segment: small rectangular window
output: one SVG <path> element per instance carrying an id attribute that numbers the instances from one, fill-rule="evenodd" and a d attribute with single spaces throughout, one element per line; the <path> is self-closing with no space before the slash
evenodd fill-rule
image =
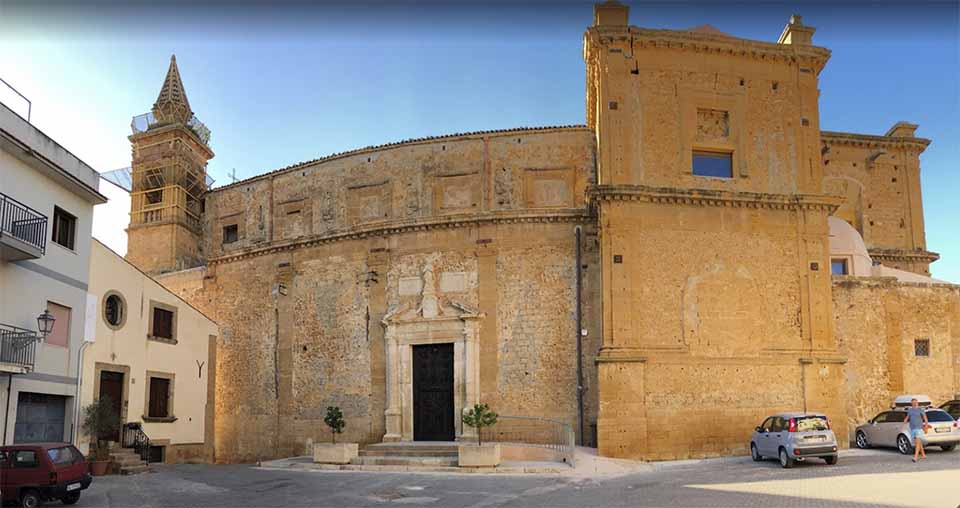
<path id="1" fill-rule="evenodd" d="M 149 417 L 165 418 L 170 416 L 168 409 L 170 380 L 165 378 L 151 377 L 149 381 L 150 384 L 149 389 L 148 414 Z"/>
<path id="2" fill-rule="evenodd" d="M 226 244 L 232 243 L 238 241 L 238 225 L 234 224 L 233 225 L 223 226 L 223 243 Z"/>
<path id="3" fill-rule="evenodd" d="M 831 271 L 832 275 L 848 275 L 848 261 L 845 259 L 831 259 Z"/>
<path id="4" fill-rule="evenodd" d="M 930 357 L 930 339 L 917 339 L 914 344 L 915 352 L 915 356 L 920 357 Z"/>
<path id="5" fill-rule="evenodd" d="M 152 336 L 157 337 L 171 339 L 173 338 L 173 312 L 160 308 L 154 308 L 153 321 L 153 325 Z"/>
<path id="6" fill-rule="evenodd" d="M 52 240 L 58 244 L 72 250 L 75 248 L 75 239 L 76 217 L 66 212 L 58 207 L 55 207 L 54 212 L 52 235 Z"/>
<path id="7" fill-rule="evenodd" d="M 733 178 L 732 163 L 732 154 L 728 153 L 701 151 L 693 151 L 693 175 L 700 176 L 726 178 Z"/>

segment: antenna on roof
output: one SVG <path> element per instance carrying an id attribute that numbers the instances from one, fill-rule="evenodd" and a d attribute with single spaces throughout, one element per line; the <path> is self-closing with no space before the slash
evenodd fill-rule
<path id="1" fill-rule="evenodd" d="M 236 178 L 236 173 L 235 168 L 232 168 L 231 172 L 227 175 L 231 178 L 233 184 L 239 181 L 237 177 Z"/>

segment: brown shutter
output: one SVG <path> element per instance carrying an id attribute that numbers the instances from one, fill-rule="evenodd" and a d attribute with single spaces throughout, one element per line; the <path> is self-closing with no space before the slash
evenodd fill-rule
<path id="1" fill-rule="evenodd" d="M 150 389 L 149 412 L 148 416 L 153 417 L 165 417 L 169 416 L 168 411 L 169 385 L 169 380 L 162 378 L 150 378 Z"/>
<path id="2" fill-rule="evenodd" d="M 152 335 L 156 337 L 172 338 L 173 316 L 173 312 L 158 308 L 154 309 L 153 331 Z"/>

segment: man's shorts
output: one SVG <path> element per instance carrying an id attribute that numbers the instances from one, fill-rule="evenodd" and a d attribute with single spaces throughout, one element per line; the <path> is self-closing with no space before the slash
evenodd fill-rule
<path id="1" fill-rule="evenodd" d="M 917 429 L 911 429 L 912 437 L 915 439 L 921 438 L 925 435 L 923 429 L 915 428 Z"/>

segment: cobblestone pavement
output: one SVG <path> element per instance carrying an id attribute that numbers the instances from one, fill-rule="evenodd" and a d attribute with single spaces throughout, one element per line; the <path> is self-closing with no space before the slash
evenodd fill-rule
<path id="1" fill-rule="evenodd" d="M 659 463 L 647 471 L 620 476 L 436 474 L 266 470 L 246 465 L 213 466 L 205 465 L 154 466 L 155 472 L 136 476 L 98 478 L 76 506 L 138 508 L 203 506 L 208 507 L 381 507 L 404 506 L 484 508 L 489 507 L 578 507 L 582 506 L 721 507 L 875 507 L 956 508 L 960 503 L 960 452 L 946 453 L 931 450 L 928 460 L 916 464 L 894 451 L 877 450 L 845 452 L 837 466 L 827 466 L 817 460 L 786 471 L 774 462 L 754 463 L 747 458 Z"/>

